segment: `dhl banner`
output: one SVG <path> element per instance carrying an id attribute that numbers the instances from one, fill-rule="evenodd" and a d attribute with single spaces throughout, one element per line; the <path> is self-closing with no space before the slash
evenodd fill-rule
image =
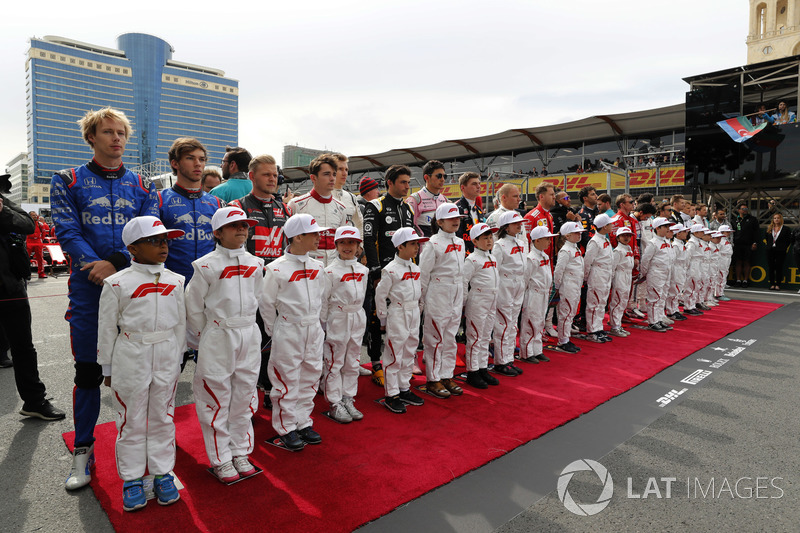
<path id="1" fill-rule="evenodd" d="M 605 191 L 610 181 L 611 190 L 623 190 L 626 186 L 624 176 L 602 172 L 564 175 L 557 175 L 524 179 L 519 178 L 494 182 L 482 182 L 480 196 L 492 195 L 501 186 L 506 183 L 513 183 L 520 187 L 523 195 L 527 194 L 533 195 L 537 187 L 542 183 L 549 183 L 568 192 L 576 192 L 585 186 L 595 187 L 599 191 Z M 655 188 L 660 169 L 659 187 L 683 186 L 685 181 L 685 168 L 681 166 L 666 166 L 668 167 L 636 169 L 629 172 L 629 189 L 648 188 Z M 449 198 L 456 199 L 461 197 L 460 186 L 456 183 L 446 185 L 443 190 L 444 194 Z M 420 190 L 416 187 L 412 192 Z"/>

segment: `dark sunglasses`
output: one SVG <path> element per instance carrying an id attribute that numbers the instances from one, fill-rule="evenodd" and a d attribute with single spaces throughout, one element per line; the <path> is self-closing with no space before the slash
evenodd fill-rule
<path id="1" fill-rule="evenodd" d="M 149 238 L 144 238 L 137 240 L 135 244 L 143 243 L 147 243 L 156 246 L 160 246 L 164 244 L 169 244 L 169 239 L 162 237 L 147 237 Z"/>

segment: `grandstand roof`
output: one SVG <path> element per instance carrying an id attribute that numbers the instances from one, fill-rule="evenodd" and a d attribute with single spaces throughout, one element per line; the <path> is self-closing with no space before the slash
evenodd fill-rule
<path id="1" fill-rule="evenodd" d="M 429 145 L 410 148 L 395 149 L 376 154 L 349 156 L 349 171 L 362 172 L 384 169 L 395 164 L 418 166 L 432 159 L 444 161 L 463 160 L 516 152 L 526 152 L 539 148 L 578 144 L 616 138 L 628 137 L 685 128 L 685 104 L 678 104 L 670 106 L 634 112 L 609 115 L 598 115 L 570 122 L 542 127 L 513 129 L 500 133 L 478 137 L 448 140 Z M 298 167 L 283 168 L 285 177 L 292 181 L 307 178 L 306 168 Z"/>

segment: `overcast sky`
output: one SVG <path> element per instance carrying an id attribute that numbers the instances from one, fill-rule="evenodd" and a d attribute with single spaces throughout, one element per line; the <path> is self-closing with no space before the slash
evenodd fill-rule
<path id="1" fill-rule="evenodd" d="M 333 149 L 355 156 L 526 127 L 537 127 L 596 115 L 640 110 L 683 102 L 687 86 L 681 78 L 745 64 L 749 8 L 746 0 L 667 0 L 659 2 L 635 0 L 489 0 L 319 1 L 306 0 L 226 3 L 150 1 L 115 3 L 40 0 L 34 3 L 16 2 L 4 9 L 4 23 L 0 38 L 0 71 L 5 74 L 0 107 L 0 165 L 26 149 L 24 62 L 30 36 L 57 35 L 114 48 L 118 34 L 130 32 L 151 33 L 171 43 L 175 60 L 220 68 L 240 83 L 239 144 L 256 153 L 280 155 L 284 144 Z"/>

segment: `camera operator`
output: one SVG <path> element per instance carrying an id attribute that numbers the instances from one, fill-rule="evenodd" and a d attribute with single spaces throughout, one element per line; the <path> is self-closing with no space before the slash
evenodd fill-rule
<path id="1" fill-rule="evenodd" d="M 0 327 L 5 338 L 0 351 L 10 348 L 17 390 L 24 403 L 20 413 L 25 416 L 36 417 L 49 421 L 64 419 L 66 413 L 53 407 L 46 398 L 46 388 L 39 378 L 37 354 L 32 341 L 31 321 L 32 317 L 26 289 L 26 281 L 30 276 L 30 264 L 24 236 L 32 234 L 35 228 L 34 223 L 30 216 L 13 203 L 0 194 L 0 318 Z"/>

